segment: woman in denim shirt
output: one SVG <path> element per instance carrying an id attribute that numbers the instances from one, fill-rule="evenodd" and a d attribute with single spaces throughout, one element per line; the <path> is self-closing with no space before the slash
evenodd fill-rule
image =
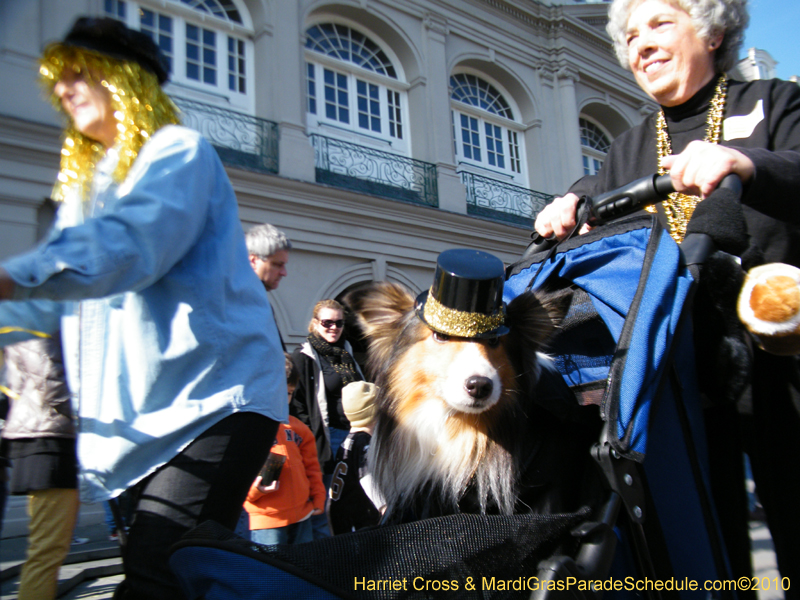
<path id="1" fill-rule="evenodd" d="M 56 224 L 45 242 L 32 251 L 5 261 L 0 268 L 0 301 L 0 323 L 0 344 L 9 344 L 30 336 L 32 331 L 53 331 L 62 326 L 70 385 L 77 398 L 82 500 L 89 502 L 107 500 L 132 487 L 139 499 L 124 555 L 126 577 L 115 598 L 175 599 L 182 596 L 168 566 L 168 549 L 188 529 L 209 518 L 233 529 L 247 492 L 271 446 L 279 422 L 287 418 L 283 353 L 265 293 L 249 264 L 233 189 L 214 149 L 196 132 L 177 125 L 176 109 L 161 88 L 168 74 L 151 39 L 111 19 L 79 19 L 63 42 L 47 46 L 40 65 L 43 84 L 69 119 L 54 198 L 61 203 Z"/>

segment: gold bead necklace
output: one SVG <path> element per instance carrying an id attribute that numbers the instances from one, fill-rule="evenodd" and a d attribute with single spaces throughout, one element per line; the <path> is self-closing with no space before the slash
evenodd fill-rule
<path id="1" fill-rule="evenodd" d="M 678 243 L 682 242 L 686 233 L 687 226 L 697 204 L 702 198 L 676 192 L 669 195 L 669 199 L 662 202 L 666 216 L 670 235 Z M 711 101 L 707 122 L 707 128 L 704 141 L 714 144 L 718 144 L 721 131 L 727 91 L 727 76 L 722 75 L 717 84 L 714 95 Z M 662 165 L 663 158 L 672 154 L 671 143 L 663 110 L 660 110 L 656 118 L 657 138 L 658 174 L 663 175 L 669 172 Z M 657 212 L 655 207 L 651 206 L 646 209 L 653 213 Z"/>

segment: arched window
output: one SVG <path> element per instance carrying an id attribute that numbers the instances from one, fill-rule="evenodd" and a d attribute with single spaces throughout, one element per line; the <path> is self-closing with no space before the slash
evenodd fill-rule
<path id="1" fill-rule="evenodd" d="M 347 25 L 336 23 L 320 23 L 309 28 L 306 33 L 306 58 L 307 110 L 309 129 L 340 137 L 347 132 L 356 136 L 354 140 L 358 142 L 390 146 L 392 150 L 402 153 L 408 153 L 408 134 L 405 124 L 407 86 L 401 80 L 397 67 L 384 49 L 366 35 Z"/>
<path id="2" fill-rule="evenodd" d="M 148 34 L 159 46 L 169 65 L 171 85 L 180 88 L 176 91 L 203 101 L 228 103 L 239 108 L 249 109 L 253 104 L 251 67 L 253 53 L 252 44 L 242 14 L 236 4 L 230 0 L 170 0 L 157 4 L 158 8 L 151 7 L 148 3 L 128 0 L 104 0 L 104 13 L 125 22 L 128 26 Z"/>
<path id="3" fill-rule="evenodd" d="M 225 20 L 241 24 L 242 20 L 234 3 L 229 0 L 179 0 L 183 3 L 199 11 L 208 13 Z"/>
<path id="4" fill-rule="evenodd" d="M 451 76 L 450 80 L 454 143 L 456 158 L 460 164 L 476 167 L 501 175 L 518 185 L 526 185 L 522 140 L 522 127 L 515 119 L 515 114 L 507 99 L 494 85 L 475 75 L 467 73 L 458 73 Z"/>
<path id="5" fill-rule="evenodd" d="M 584 118 L 579 118 L 580 137 L 582 150 L 583 167 L 585 175 L 593 175 L 597 173 L 602 165 L 611 143 L 609 138 L 605 132 L 595 123 Z"/>

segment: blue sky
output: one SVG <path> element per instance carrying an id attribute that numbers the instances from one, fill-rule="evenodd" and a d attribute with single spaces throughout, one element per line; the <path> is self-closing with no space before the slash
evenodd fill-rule
<path id="1" fill-rule="evenodd" d="M 800 0 L 749 0 L 750 24 L 747 30 L 742 52 L 745 57 L 747 48 L 754 47 L 765 50 L 778 62 L 776 69 L 776 75 L 780 78 L 786 79 L 794 74 L 800 76 L 800 40 L 797 32 L 800 25 Z"/>

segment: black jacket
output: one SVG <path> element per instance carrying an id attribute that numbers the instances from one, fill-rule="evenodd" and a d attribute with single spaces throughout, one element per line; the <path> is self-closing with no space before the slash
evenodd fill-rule
<path id="1" fill-rule="evenodd" d="M 720 138 L 721 145 L 735 148 L 749 157 L 756 166 L 755 176 L 745 187 L 742 199 L 751 247 L 746 254 L 758 258 L 757 263 L 782 262 L 800 267 L 800 88 L 797 84 L 776 79 L 747 82 L 729 80 L 724 118 L 726 122 L 732 117 L 745 117 L 745 124 L 732 140 Z M 613 143 L 598 175 L 585 177 L 574 184 L 569 191 L 592 196 L 614 189 L 643 176 L 657 172 L 656 133 L 656 113 L 652 113 L 644 122 L 620 135 Z M 716 77 L 689 101 L 681 106 L 664 109 L 674 155 L 680 153 L 692 140 L 701 140 L 705 137 L 708 107 L 717 82 Z M 750 132 L 746 120 L 756 125 Z M 756 263 L 744 265 L 748 269 Z"/>
<path id="2" fill-rule="evenodd" d="M 295 349 L 291 357 L 299 376 L 298 382 L 290 404 L 290 414 L 299 419 L 310 428 L 316 438 L 319 462 L 324 474 L 332 474 L 335 463 L 328 433 L 327 403 L 325 401 L 325 390 L 319 358 L 315 351 L 307 340 L 303 345 Z M 345 349 L 352 354 L 352 348 L 349 343 L 345 341 Z M 356 363 L 359 374 L 364 377 Z"/>

